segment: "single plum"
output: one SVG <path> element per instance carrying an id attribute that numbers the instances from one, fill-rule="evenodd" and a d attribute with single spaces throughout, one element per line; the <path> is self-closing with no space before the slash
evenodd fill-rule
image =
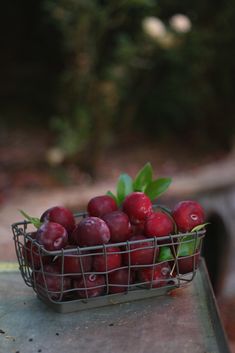
<path id="1" fill-rule="evenodd" d="M 110 273 L 108 276 L 109 290 L 109 294 L 113 294 L 125 292 L 128 290 L 128 286 L 131 284 L 134 284 L 135 280 L 135 275 L 134 271 L 130 271 L 129 273 L 129 270 L 125 268 L 123 268 Z"/>
<path id="2" fill-rule="evenodd" d="M 105 221 L 109 228 L 111 237 L 110 242 L 114 242 L 114 243 L 127 241 L 130 238 L 131 234 L 131 225 L 128 217 L 127 214 L 121 211 L 115 211 L 106 214 L 101 218 Z"/>
<path id="3" fill-rule="evenodd" d="M 159 248 L 154 249 L 154 244 L 152 241 L 148 241 L 148 240 L 145 236 L 139 235 L 138 235 L 130 237 L 130 242 L 139 240 L 143 240 L 141 242 L 133 243 L 130 244 L 130 251 L 123 253 L 123 258 L 124 264 L 133 266 L 140 265 L 149 265 L 154 263 L 155 262 L 154 255 L 154 253 L 157 258 L 159 252 Z"/>
<path id="4" fill-rule="evenodd" d="M 199 264 L 200 258 L 200 253 L 198 252 L 195 254 L 190 256 L 184 257 L 179 257 L 178 260 L 178 266 L 179 272 L 180 274 L 184 274 L 192 272 L 197 269 Z M 176 270 L 177 270 L 176 266 L 175 269 Z"/>
<path id="5" fill-rule="evenodd" d="M 47 265 L 43 266 L 43 273 L 42 271 L 38 272 L 35 273 L 35 288 L 38 293 L 43 296 L 51 298 L 53 300 L 58 300 L 63 299 L 66 295 L 65 291 L 67 291 L 72 288 L 71 278 L 67 277 L 68 276 L 61 275 L 59 266 L 55 264 L 50 264 L 52 265 Z"/>
<path id="6" fill-rule="evenodd" d="M 68 239 L 68 234 L 65 228 L 61 225 L 57 223 L 48 221 L 44 223 L 38 228 L 36 238 L 39 244 L 43 245 L 45 249 L 49 251 L 58 250 L 63 248 L 67 245 Z"/>
<path id="7" fill-rule="evenodd" d="M 96 272 L 105 272 L 110 271 L 116 269 L 120 267 L 122 262 L 122 257 L 120 248 L 118 247 L 112 246 L 114 247 L 107 247 L 106 250 L 106 255 L 105 252 L 101 255 L 96 255 L 94 256 L 93 265 L 93 270 Z"/>
<path id="8" fill-rule="evenodd" d="M 117 210 L 118 208 L 116 203 L 112 197 L 108 195 L 100 195 L 102 196 L 97 196 L 89 200 L 87 207 L 87 211 L 90 216 L 98 217 L 102 217 L 103 216 L 107 213 L 109 213 Z"/>
<path id="9" fill-rule="evenodd" d="M 164 286 L 168 284 L 171 280 L 171 278 L 170 273 L 171 269 L 168 263 L 169 262 L 167 262 L 160 264 L 156 264 L 154 267 L 150 268 L 141 269 L 138 273 L 139 280 L 142 282 L 146 282 L 145 285 L 148 288 L 156 288 Z"/>
<path id="10" fill-rule="evenodd" d="M 160 238 L 168 235 L 174 233 L 174 224 L 172 220 L 167 214 L 160 211 L 157 211 L 152 214 L 148 217 L 147 218 L 145 224 L 145 235 L 148 237 L 152 237 L 157 236 L 155 237 Z M 164 240 L 163 241 L 159 241 L 160 244 L 166 243 L 169 241 Z"/>
<path id="11" fill-rule="evenodd" d="M 188 200 L 190 201 L 182 201 L 178 203 L 177 203 L 172 212 L 172 215 L 180 232 L 189 232 L 196 226 L 204 223 L 205 221 L 205 215 L 204 211 L 202 207 L 198 202 Z"/>
<path id="12" fill-rule="evenodd" d="M 85 252 L 81 252 L 79 255 L 75 248 L 69 244 L 68 246 L 66 246 L 65 250 L 70 249 L 71 249 L 71 252 L 65 252 L 64 255 L 64 260 L 61 255 L 57 260 L 60 266 L 64 266 L 64 273 L 68 273 L 73 274 L 73 278 L 76 276 L 81 276 L 81 274 L 87 272 L 91 271 L 92 265 L 92 257 L 89 253 Z"/>
<path id="13" fill-rule="evenodd" d="M 68 234 L 71 234 L 75 226 L 75 219 L 73 213 L 67 208 L 60 206 L 55 206 L 46 210 L 41 216 L 40 221 L 44 223 L 46 221 L 54 222 L 59 224 L 61 225 L 67 230 Z"/>
<path id="14" fill-rule="evenodd" d="M 39 269 L 41 266 L 41 264 L 48 264 L 52 261 L 52 257 L 47 255 L 43 254 L 43 252 L 40 253 L 40 249 L 39 246 L 30 239 L 28 239 L 22 249 L 22 253 L 27 264 L 33 269 Z M 33 240 L 34 239 L 36 238 L 36 231 L 33 239 L 31 234 L 30 236 Z"/>
<path id="15" fill-rule="evenodd" d="M 90 246 L 100 245 L 109 242 L 110 238 L 110 232 L 108 227 L 106 223 L 101 219 L 97 217 L 87 217 L 83 219 L 82 219 L 79 224 L 77 224 L 72 234 L 72 239 L 73 243 L 81 247 Z"/>
<path id="16" fill-rule="evenodd" d="M 106 276 L 102 275 L 88 274 L 90 275 L 85 275 L 85 282 L 83 277 L 76 279 L 73 281 L 74 287 L 77 291 L 77 294 L 79 298 L 85 298 L 96 297 L 101 295 L 104 294 L 106 288 L 105 277 Z"/>
<path id="17" fill-rule="evenodd" d="M 129 217 L 131 223 L 134 224 L 142 223 L 153 211 L 152 209 L 152 205 L 151 201 L 147 195 L 145 193 L 141 192 L 133 192 L 125 197 L 123 204 L 123 210 Z"/>

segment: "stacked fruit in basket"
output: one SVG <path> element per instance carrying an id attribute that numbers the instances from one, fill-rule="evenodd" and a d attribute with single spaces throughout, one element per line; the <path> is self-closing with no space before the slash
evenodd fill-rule
<path id="1" fill-rule="evenodd" d="M 41 215 L 40 219 L 31 217 L 22 211 L 23 215 L 36 227 L 36 231 L 27 235 L 22 250 L 25 263 L 32 271 L 32 284 L 38 294 L 48 296 L 54 300 L 66 300 L 95 297 L 102 295 L 121 293 L 136 287 L 155 288 L 172 285 L 178 275 L 195 271 L 200 257 L 200 238 L 195 237 L 195 232 L 205 228 L 205 217 L 204 210 L 198 202 L 190 200 L 178 202 L 173 209 L 152 203 L 163 193 L 167 190 L 171 182 L 171 178 L 163 178 L 153 179 L 153 172 L 151 164 L 147 163 L 137 174 L 133 180 L 128 174 L 121 174 L 117 182 L 116 195 L 109 191 L 105 195 L 95 196 L 87 203 L 87 212 L 79 219 L 67 208 L 60 206 L 55 206 L 47 210 Z"/>

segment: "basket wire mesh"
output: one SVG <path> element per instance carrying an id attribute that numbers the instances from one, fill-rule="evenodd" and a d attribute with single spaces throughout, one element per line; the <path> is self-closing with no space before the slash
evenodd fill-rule
<path id="1" fill-rule="evenodd" d="M 115 302 L 122 296 L 134 298 L 146 297 L 150 291 L 152 296 L 167 292 L 174 288 L 182 286 L 192 281 L 196 273 L 200 257 L 202 242 L 205 235 L 205 229 L 195 232 L 174 234 L 160 238 L 156 237 L 138 240 L 133 240 L 120 243 L 113 243 L 87 247 L 72 246 L 56 251 L 48 251 L 36 241 L 34 234 L 30 229 L 30 222 L 26 221 L 12 224 L 13 237 L 20 271 L 26 285 L 32 287 L 39 298 L 49 303 L 67 305 L 71 303 L 88 303 L 96 297 L 96 306 L 99 306 L 99 298 L 109 298 L 109 304 Z M 141 251 L 151 251 L 152 260 L 147 263 L 133 263 L 132 256 Z M 192 254 L 179 257 L 179 249 L 183 244 L 194 243 Z M 172 258 L 159 261 L 159 252 L 166 246 L 170 249 Z M 118 267 L 110 268 L 109 261 L 111 255 L 121 256 L 122 260 Z M 96 256 L 101 257 L 105 267 L 100 271 L 94 270 L 93 265 Z M 110 279 L 116 271 L 124 271 L 126 276 L 124 280 L 115 282 Z M 76 222 L 87 216 L 83 212 L 75 214 Z M 70 261 L 77 265 L 72 268 L 66 265 Z M 49 264 L 56 266 L 56 271 L 51 271 Z M 97 278 L 102 279 L 97 284 Z M 94 279 L 94 285 L 90 284 Z M 91 265 L 87 266 L 89 260 Z M 143 277 L 143 273 L 148 274 Z M 187 269 L 182 270 L 183 266 Z"/>

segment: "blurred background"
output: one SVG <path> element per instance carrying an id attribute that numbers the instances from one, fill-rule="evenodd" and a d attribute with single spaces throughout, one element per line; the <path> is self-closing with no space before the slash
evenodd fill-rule
<path id="1" fill-rule="evenodd" d="M 156 173 L 161 176 L 171 176 L 176 182 L 172 189 L 172 197 L 177 198 L 207 190 L 212 183 L 215 188 L 223 182 L 233 187 L 235 158 L 235 101 L 234 96 L 235 58 L 235 5 L 228 1 L 216 1 L 122 0 L 39 0 L 35 2 L 25 0 L 2 3 L 1 19 L 0 94 L 0 212 L 2 240 L 1 260 L 8 261 L 15 259 L 9 228 L 10 224 L 20 219 L 18 209 L 23 207 L 36 217 L 48 207 L 62 202 L 74 209 L 83 208 L 90 197 L 103 193 L 114 186 L 119 174 L 124 171 L 133 176 L 147 161 L 151 162 Z M 235 321 L 225 321 L 230 339 L 235 341 Z M 230 298 L 229 307 L 223 301 L 224 317 L 235 308 L 235 300 Z M 195 176 L 200 182 L 195 186 Z"/>

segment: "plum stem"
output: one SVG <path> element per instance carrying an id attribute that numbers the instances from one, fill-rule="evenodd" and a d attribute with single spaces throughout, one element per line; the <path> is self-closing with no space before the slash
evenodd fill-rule
<path id="1" fill-rule="evenodd" d="M 38 228 L 42 225 L 42 223 L 39 218 L 29 216 L 27 213 L 22 210 L 19 210 L 22 215 L 35 226 L 35 228 L 39 229 Z"/>

